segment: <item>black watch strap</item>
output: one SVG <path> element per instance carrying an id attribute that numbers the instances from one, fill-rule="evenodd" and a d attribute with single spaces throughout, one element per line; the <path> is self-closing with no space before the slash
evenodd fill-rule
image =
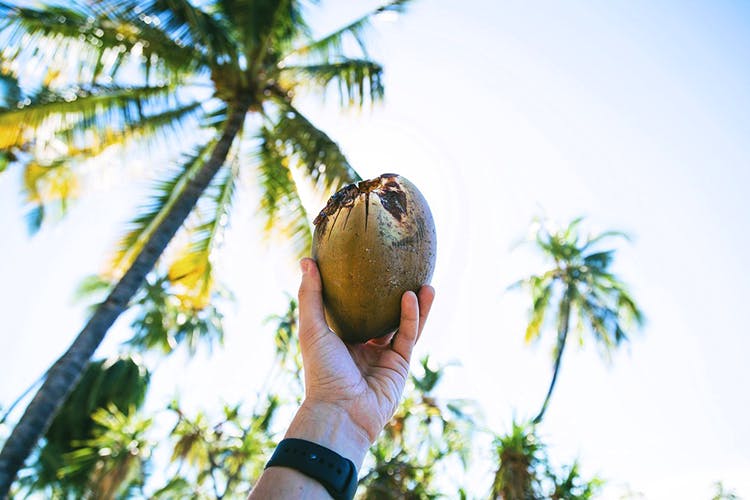
<path id="1" fill-rule="evenodd" d="M 331 450 L 315 443 L 300 439 L 290 438 L 280 441 L 266 467 L 277 466 L 292 468 L 314 479 L 324 486 L 330 495 L 336 500 L 352 500 L 357 488 L 357 472 L 356 467 L 351 461 Z"/>

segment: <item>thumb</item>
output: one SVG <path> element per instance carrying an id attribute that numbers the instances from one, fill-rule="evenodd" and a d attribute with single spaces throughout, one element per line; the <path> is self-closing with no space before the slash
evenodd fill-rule
<path id="1" fill-rule="evenodd" d="M 322 291 L 322 285 L 319 271 L 314 260 L 307 258 L 300 260 L 300 265 L 302 272 L 302 278 L 298 294 L 299 308 L 299 328 L 300 338 L 306 337 L 328 331 L 323 310 Z"/>

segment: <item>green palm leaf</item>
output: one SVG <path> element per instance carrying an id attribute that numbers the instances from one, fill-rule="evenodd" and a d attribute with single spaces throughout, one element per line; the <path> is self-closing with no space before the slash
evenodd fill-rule
<path id="1" fill-rule="evenodd" d="M 287 150 L 296 158 L 300 165 L 317 185 L 327 190 L 337 189 L 343 185 L 361 180 L 359 175 L 350 164 L 337 144 L 329 136 L 319 129 L 293 107 L 285 106 L 286 112 L 282 114 L 273 128 L 272 137 L 282 142 Z"/>
<path id="2" fill-rule="evenodd" d="M 149 146 L 158 139 L 167 140 L 180 130 L 180 126 L 200 108 L 200 103 L 193 102 L 183 106 L 145 117 L 120 130 L 100 127 L 80 122 L 62 131 L 57 137 L 65 140 L 66 149 L 52 160 L 41 161 L 33 157 L 24 163 L 24 174 L 23 193 L 31 207 L 27 215 L 27 221 L 30 233 L 38 231 L 48 214 L 53 213 L 61 217 L 65 215 L 71 201 L 78 197 L 80 184 L 78 165 L 90 158 L 97 156 L 110 147 L 117 145 L 126 145 L 136 140 L 141 140 L 144 147 Z M 49 152 L 49 148 L 38 150 L 34 147 L 32 154 Z"/>
<path id="3" fill-rule="evenodd" d="M 582 247 L 582 251 L 586 251 L 592 246 L 596 245 L 596 244 L 605 239 L 616 237 L 625 239 L 626 241 L 630 241 L 630 237 L 626 232 L 612 230 L 608 230 L 603 232 L 596 235 L 590 236 L 587 238 L 585 243 Z"/>
<path id="4" fill-rule="evenodd" d="M 77 462 L 74 467 L 70 460 L 73 454 L 85 447 L 84 443 L 93 438 L 105 428 L 96 416 L 97 411 L 111 407 L 116 411 L 131 414 L 143 404 L 149 384 L 150 376 L 138 359 L 130 356 L 124 357 L 95 361 L 88 366 L 77 388 L 69 397 L 45 434 L 46 440 L 39 453 L 38 459 L 32 464 L 34 473 L 26 487 L 39 489 L 58 485 L 60 476 L 66 476 L 65 484 L 72 496 L 81 496 L 90 483 L 93 472 L 93 463 Z"/>
<path id="5" fill-rule="evenodd" d="M 129 1 L 112 1 L 113 5 L 118 3 L 122 10 L 135 9 L 136 14 L 140 16 L 148 16 L 158 19 L 164 31 L 179 40 L 181 44 L 192 45 L 199 54 L 205 54 L 211 66 L 220 60 L 229 61 L 235 64 L 238 59 L 237 46 L 231 38 L 231 24 L 220 18 L 212 15 L 188 0 L 152 0 L 145 2 L 135 2 Z"/>
<path id="6" fill-rule="evenodd" d="M 373 17 L 386 12 L 403 13 L 410 0 L 395 0 L 379 7 L 335 31 L 321 38 L 306 44 L 291 51 L 288 57 L 295 58 L 299 56 L 313 57 L 326 61 L 343 57 L 346 37 L 352 37 L 361 49 L 363 55 L 367 58 L 367 50 L 364 41 L 366 32 L 370 26 Z"/>
<path id="7" fill-rule="evenodd" d="M 0 111 L 4 111 L 17 106 L 17 104 L 21 102 L 21 91 L 17 76 L 4 68 L 2 63 L 2 59 L 0 56 Z"/>
<path id="8" fill-rule="evenodd" d="M 188 242 L 171 264 L 167 275 L 172 285 L 178 289 L 181 300 L 189 302 L 191 307 L 199 310 L 208 306 L 214 291 L 213 262 L 213 253 L 221 242 L 225 230 L 228 224 L 239 170 L 239 162 L 235 156 L 228 167 L 224 169 L 208 189 L 196 207 L 193 214 L 186 224 Z"/>
<path id="9" fill-rule="evenodd" d="M 83 123 L 61 132 L 58 136 L 70 144 L 75 144 L 78 137 L 84 139 L 91 137 L 90 142 L 79 148 L 70 148 L 67 157 L 83 159 L 96 156 L 108 148 L 117 145 L 129 145 L 137 140 L 143 147 L 164 146 L 172 146 L 176 144 L 163 144 L 171 140 L 184 145 L 184 132 L 187 121 L 194 118 L 202 108 L 201 102 L 193 101 L 185 104 L 180 104 L 162 111 L 142 116 L 139 120 L 129 123 L 118 129 L 100 127 Z"/>
<path id="10" fill-rule="evenodd" d="M 282 79 L 289 79 L 287 84 L 294 87 L 302 82 L 309 88 L 325 91 L 331 83 L 335 84 L 339 92 L 341 104 L 356 105 L 362 107 L 368 102 L 376 102 L 382 100 L 384 93 L 384 88 L 382 82 L 382 67 L 378 64 L 368 60 L 349 59 L 323 64 L 300 66 L 285 66 L 281 72 Z"/>
<path id="11" fill-rule="evenodd" d="M 531 289 L 533 304 L 530 313 L 525 335 L 525 340 L 527 343 L 537 339 L 540 335 L 553 293 L 553 287 L 555 282 L 551 280 L 540 279 L 539 277 L 531 277 Z"/>
<path id="12" fill-rule="evenodd" d="M 186 156 L 185 161 L 170 179 L 157 183 L 156 192 L 151 203 L 146 207 L 144 212 L 136 217 L 131 223 L 131 227 L 121 241 L 118 249 L 109 266 L 109 274 L 119 276 L 130 264 L 161 221 L 166 217 L 175 201 L 190 179 L 214 146 L 215 141 L 211 141 L 201 147 L 196 149 L 194 153 Z"/>
<path id="13" fill-rule="evenodd" d="M 27 203 L 31 205 L 26 217 L 29 234 L 35 234 L 40 228 L 53 204 L 59 216 L 63 216 L 67 211 L 69 203 L 79 195 L 79 179 L 77 174 L 69 163 L 59 159 L 48 165 L 42 165 L 35 161 L 31 161 L 24 165 L 24 177 L 23 190 Z"/>
<path id="14" fill-rule="evenodd" d="M 96 3 L 88 4 L 73 2 L 72 6 L 51 6 L 40 9 L 16 6 L 0 3 L 0 14 L 4 14 L 5 21 L 2 25 L 4 41 L 8 47 L 15 47 L 19 55 L 48 64 L 58 61 L 62 64 L 58 69 L 74 66 L 75 62 L 86 63 L 81 68 L 87 68 L 92 81 L 104 74 L 112 78 L 127 61 L 142 62 L 144 68 L 162 67 L 176 74 L 186 74 L 197 69 L 204 62 L 186 41 L 173 39 L 134 13 L 137 3 L 128 1 L 129 9 L 123 9 L 115 15 L 103 13 Z"/>
<path id="15" fill-rule="evenodd" d="M 297 255 L 301 257 L 308 255 L 311 249 L 312 237 L 310 222 L 307 212 L 302 203 L 290 167 L 290 158 L 277 148 L 274 143 L 274 135 L 267 129 L 262 130 L 260 150 L 258 154 L 258 174 L 263 193 L 260 205 L 260 209 L 266 218 L 266 232 L 274 228 L 290 239 Z"/>
<path id="16" fill-rule="evenodd" d="M 233 25 L 236 29 L 236 33 L 249 64 L 259 64 L 258 55 L 269 52 L 281 55 L 289 51 L 294 40 L 308 33 L 308 28 L 304 20 L 301 2 L 294 0 L 219 0 L 217 6 L 226 18 L 234 20 Z"/>
<path id="17" fill-rule="evenodd" d="M 124 411 L 113 405 L 94 411 L 92 418 L 98 427 L 91 438 L 78 442 L 77 448 L 65 454 L 64 458 L 66 465 L 60 469 L 60 476 L 64 478 L 84 472 L 87 476 L 84 492 L 96 498 L 115 499 L 134 482 L 138 481 L 143 474 L 144 464 L 149 456 L 152 445 L 145 436 L 152 424 L 152 419 L 139 418 L 132 409 Z"/>
<path id="18" fill-rule="evenodd" d="M 184 346 L 190 355 L 195 354 L 201 342 L 211 349 L 215 343 L 221 344 L 223 340 L 223 316 L 212 301 L 197 309 L 195 300 L 186 297 L 182 290 L 175 290 L 167 276 L 157 277 L 153 275 L 147 278 L 146 282 L 134 299 L 138 313 L 131 325 L 133 336 L 125 343 L 140 352 L 150 350 L 159 350 L 164 354 L 169 354 L 179 347 Z"/>
<path id="19" fill-rule="evenodd" d="M 149 116 L 149 110 L 172 108 L 175 100 L 172 87 L 167 86 L 125 87 L 95 87 L 89 90 L 77 89 L 59 93 L 46 91 L 30 99 L 31 104 L 0 112 L 0 145 L 18 144 L 23 142 L 23 134 L 36 131 L 43 126 L 49 126 L 53 129 L 69 132 L 86 130 L 92 128 L 134 130 L 138 128 L 138 122 Z"/>

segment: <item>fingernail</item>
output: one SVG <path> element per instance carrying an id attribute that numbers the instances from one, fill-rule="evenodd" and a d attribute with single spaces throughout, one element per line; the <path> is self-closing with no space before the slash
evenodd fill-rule
<path id="1" fill-rule="evenodd" d="M 300 260 L 300 267 L 303 274 L 307 274 L 309 271 L 309 262 L 307 259 L 304 259 Z"/>

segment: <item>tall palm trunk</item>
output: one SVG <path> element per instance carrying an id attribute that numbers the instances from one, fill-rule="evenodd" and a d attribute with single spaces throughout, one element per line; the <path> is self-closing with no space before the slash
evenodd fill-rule
<path id="1" fill-rule="evenodd" d="M 541 422 L 546 411 L 553 391 L 556 383 L 566 342 L 569 329 L 569 325 L 571 302 L 570 291 L 567 289 L 560 305 L 560 327 L 558 334 L 556 349 L 556 356 L 553 370 L 553 374 L 551 382 L 541 409 L 537 415 L 532 421 L 533 425 Z"/>
<path id="2" fill-rule="evenodd" d="M 85 368 L 110 327 L 124 310 L 177 231 L 190 213 L 198 200 L 225 161 L 231 146 L 242 125 L 250 100 L 249 96 L 234 102 L 225 129 L 207 161 L 189 182 L 176 199 L 170 211 L 159 224 L 134 260 L 131 266 L 112 290 L 106 300 L 97 307 L 90 319 L 69 348 L 47 371 L 45 380 L 4 445 L 0 457 L 0 498 L 6 498 L 18 471 L 50 424 L 55 414 L 77 383 Z"/>

